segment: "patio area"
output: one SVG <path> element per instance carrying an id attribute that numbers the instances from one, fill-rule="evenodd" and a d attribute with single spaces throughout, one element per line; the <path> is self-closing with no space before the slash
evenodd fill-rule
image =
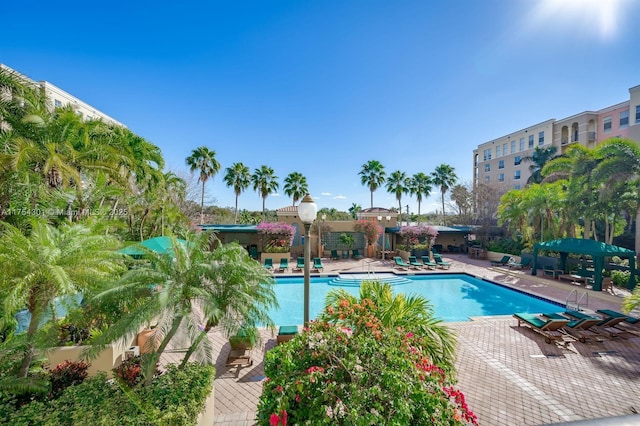
<path id="1" fill-rule="evenodd" d="M 598 343 L 571 343 L 566 347 L 545 343 L 543 337 L 524 327 L 517 327 L 517 321 L 511 316 L 474 318 L 470 322 L 448 323 L 458 335 L 457 356 L 458 386 L 464 393 L 470 407 L 478 417 L 480 425 L 539 425 L 605 417 L 630 415 L 640 410 L 640 338 L 610 340 Z M 215 398 L 216 425 L 253 425 L 264 378 L 262 359 L 265 353 L 276 344 L 276 336 L 263 329 L 263 347 L 253 350 L 254 365 L 235 371 L 224 366 L 229 349 L 228 339 L 218 332 L 212 332 L 210 337 L 217 357 L 216 367 Z M 529 271 L 511 270 L 506 267 L 490 267 L 487 260 L 472 259 L 462 253 L 444 256 L 453 265 L 449 271 L 429 271 L 434 273 L 449 272 L 467 273 L 563 303 L 575 286 L 570 283 L 528 275 Z M 334 261 L 324 259 L 324 274 L 388 271 L 393 270 L 392 262 L 372 259 Z M 588 310 L 605 309 L 619 310 L 625 291 L 617 289 L 609 292 L 589 292 Z M 180 354 L 169 354 L 165 362 L 172 362 Z M 395 271 L 402 274 L 412 271 Z"/>

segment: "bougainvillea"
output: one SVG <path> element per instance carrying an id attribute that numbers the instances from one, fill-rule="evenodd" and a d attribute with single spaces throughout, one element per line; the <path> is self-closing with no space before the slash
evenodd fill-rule
<path id="1" fill-rule="evenodd" d="M 260 424 L 278 425 L 294 424 L 369 425 L 410 424 L 459 425 L 477 424 L 476 416 L 470 411 L 461 392 L 453 387 L 453 378 L 428 358 L 422 349 L 427 342 L 418 334 L 399 327 L 384 327 L 376 315 L 377 307 L 368 299 L 362 299 L 356 304 L 345 299 L 329 307 L 323 316 L 286 344 L 279 345 L 268 352 L 265 361 L 265 372 L 267 376 L 259 404 L 258 417 Z"/>
<path id="2" fill-rule="evenodd" d="M 291 245 L 297 229 L 292 225 L 281 222 L 263 222 L 256 226 L 258 233 L 262 236 L 263 242 L 263 252 L 285 252 L 289 251 Z"/>
<path id="3" fill-rule="evenodd" d="M 364 219 L 355 221 L 354 229 L 356 232 L 360 232 L 364 233 L 366 239 L 369 245 L 375 244 L 383 231 L 381 227 L 376 220 L 371 220 Z"/>
<path id="4" fill-rule="evenodd" d="M 424 244 L 429 250 L 438 235 L 438 231 L 435 227 L 422 224 L 414 226 L 403 226 L 397 234 L 403 237 L 408 247 L 413 247 L 419 244 Z"/>

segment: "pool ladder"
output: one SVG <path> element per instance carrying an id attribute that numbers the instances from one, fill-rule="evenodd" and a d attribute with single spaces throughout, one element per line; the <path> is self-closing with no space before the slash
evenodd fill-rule
<path id="1" fill-rule="evenodd" d="M 576 311 L 580 311 L 582 306 L 583 308 L 588 306 L 588 302 L 589 296 L 588 292 L 583 292 L 579 297 L 577 289 L 573 289 L 567 298 L 566 305 L 566 309 L 569 310 L 572 306 L 571 304 L 573 301 L 575 310 Z M 584 306 L 582 304 L 584 298 Z"/>

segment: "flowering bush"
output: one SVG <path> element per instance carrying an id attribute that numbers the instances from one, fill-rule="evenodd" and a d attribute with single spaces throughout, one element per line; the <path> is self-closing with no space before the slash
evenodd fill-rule
<path id="1" fill-rule="evenodd" d="M 404 238 L 408 249 L 422 243 L 424 243 L 427 249 L 431 248 L 438 234 L 438 232 L 435 227 L 421 224 L 416 226 L 402 226 L 398 234 Z"/>
<path id="2" fill-rule="evenodd" d="M 280 222 L 263 222 L 256 226 L 258 233 L 262 236 L 263 242 L 263 251 L 269 253 L 284 253 L 289 251 L 297 229 L 292 225 Z"/>
<path id="3" fill-rule="evenodd" d="M 360 232 L 364 233 L 366 239 L 369 245 L 375 244 L 383 231 L 381 227 L 376 220 L 369 220 L 364 219 L 355 221 L 354 229 L 356 232 Z"/>
<path id="4" fill-rule="evenodd" d="M 370 299 L 362 299 L 358 304 L 342 298 L 339 303 L 327 307 L 324 315 L 287 344 L 279 345 L 267 353 L 265 361 L 265 381 L 258 409 L 259 424 L 279 425 L 312 423 L 317 424 L 364 425 L 413 424 L 458 425 L 477 424 L 476 416 L 467 407 L 463 394 L 452 386 L 452 378 L 442 369 L 431 362 L 422 349 L 426 343 L 420 335 L 409 332 L 400 327 L 384 327 L 376 315 L 377 308 Z"/>
<path id="5" fill-rule="evenodd" d="M 51 395 L 54 398 L 58 397 L 67 387 L 81 383 L 85 380 L 88 374 L 87 370 L 91 365 L 83 361 L 76 362 L 67 360 L 57 365 L 50 373 Z"/>

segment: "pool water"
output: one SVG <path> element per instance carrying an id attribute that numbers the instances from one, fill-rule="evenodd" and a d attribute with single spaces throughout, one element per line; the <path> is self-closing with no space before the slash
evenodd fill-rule
<path id="1" fill-rule="evenodd" d="M 446 322 L 470 321 L 470 317 L 483 316 L 510 315 L 517 312 L 530 313 L 556 312 L 563 309 L 560 305 L 531 296 L 487 281 L 463 274 L 446 274 L 406 276 L 406 279 L 398 280 L 394 274 L 388 274 L 395 293 L 421 295 L 428 299 L 434 308 L 436 317 Z M 270 316 L 276 325 L 303 324 L 303 299 L 304 295 L 303 278 L 278 278 L 275 292 L 280 308 L 270 310 Z M 342 280 L 337 280 L 333 277 L 311 278 L 309 311 L 311 320 L 316 318 L 324 308 L 326 294 L 333 289 L 343 289 L 356 296 L 360 293 L 357 283 L 361 278 L 350 277 L 346 278 L 341 276 Z M 386 276 L 375 276 L 384 281 Z"/>

